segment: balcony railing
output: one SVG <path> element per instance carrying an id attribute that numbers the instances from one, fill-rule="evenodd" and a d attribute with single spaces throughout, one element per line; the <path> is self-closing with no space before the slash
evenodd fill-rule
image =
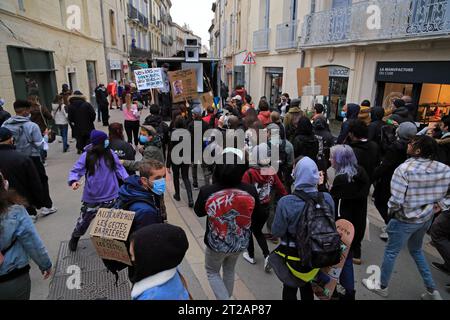
<path id="1" fill-rule="evenodd" d="M 130 55 L 133 57 L 146 58 L 150 59 L 151 57 L 151 51 L 135 47 L 130 47 Z"/>
<path id="2" fill-rule="evenodd" d="M 138 11 L 134 6 L 129 3 L 128 4 L 128 18 L 133 19 L 138 19 L 139 15 Z"/>
<path id="3" fill-rule="evenodd" d="M 314 13 L 307 16 L 303 25 L 301 47 L 317 46 L 372 41 L 380 41 L 396 39 L 403 39 L 450 34 L 450 0 L 372 0 L 359 2 L 347 7 L 342 7 L 331 10 Z M 378 24 L 376 17 L 378 9 L 380 20 Z M 377 11 L 368 10 L 373 9 Z"/>
<path id="4" fill-rule="evenodd" d="M 277 26 L 276 50 L 285 50 L 298 48 L 298 32 L 297 34 L 298 26 L 298 21 L 290 21 L 284 23 Z"/>
<path id="5" fill-rule="evenodd" d="M 263 29 L 261 30 L 255 31 L 253 35 L 253 50 L 256 52 L 260 52 L 269 51 L 269 43 L 270 29 Z"/>

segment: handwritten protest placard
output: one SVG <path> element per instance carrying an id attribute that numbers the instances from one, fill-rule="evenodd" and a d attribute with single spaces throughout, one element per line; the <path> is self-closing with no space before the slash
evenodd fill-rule
<path id="1" fill-rule="evenodd" d="M 172 97 L 174 103 L 184 102 L 186 100 L 192 100 L 198 98 L 197 83 L 197 79 L 196 70 L 192 69 L 187 70 L 183 70 L 171 72 L 168 73 L 172 89 Z"/>
<path id="2" fill-rule="evenodd" d="M 139 90 L 160 89 L 164 87 L 162 72 L 162 68 L 148 68 L 146 69 L 134 70 L 136 80 L 136 84 Z"/>
<path id="3" fill-rule="evenodd" d="M 92 242 L 98 254 L 102 259 L 118 261 L 131 266 L 131 263 L 125 241 L 127 241 L 132 225 L 135 216 L 135 212 L 113 209 L 100 208 L 96 216 L 91 225 L 90 234 Z"/>
<path id="4" fill-rule="evenodd" d="M 102 238 L 97 237 L 93 237 L 91 240 L 98 254 L 102 259 L 109 260 L 118 261 L 128 265 L 132 267 L 132 264 L 125 243 L 120 241 Z"/>
<path id="5" fill-rule="evenodd" d="M 213 106 L 214 104 L 214 98 L 212 92 L 208 92 L 201 95 L 200 94 L 200 98 L 203 108 L 206 109 Z"/>

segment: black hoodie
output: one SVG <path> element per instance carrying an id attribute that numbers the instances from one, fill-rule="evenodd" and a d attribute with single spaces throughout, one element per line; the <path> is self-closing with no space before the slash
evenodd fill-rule
<path id="1" fill-rule="evenodd" d="M 369 177 L 371 182 L 373 181 L 373 175 L 376 168 L 380 162 L 380 154 L 378 146 L 375 142 L 371 141 L 356 141 L 349 144 L 352 148 L 354 152 L 360 166 L 364 168 Z"/>
<path id="2" fill-rule="evenodd" d="M 371 122 L 368 128 L 369 132 L 368 139 L 370 141 L 374 141 L 377 145 L 381 147 L 381 130 L 382 128 L 385 124 L 383 120 L 385 113 L 384 109 L 380 107 L 376 107 L 371 110 Z"/>
<path id="3" fill-rule="evenodd" d="M 395 110 L 390 118 L 391 120 L 395 121 L 399 124 L 401 124 L 405 122 L 414 122 L 414 120 L 411 115 L 407 107 L 400 107 Z"/>

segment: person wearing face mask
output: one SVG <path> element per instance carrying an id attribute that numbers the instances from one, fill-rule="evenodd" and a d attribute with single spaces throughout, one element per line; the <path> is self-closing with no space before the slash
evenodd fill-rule
<path id="1" fill-rule="evenodd" d="M 359 105 L 351 103 L 345 105 L 341 113 L 341 117 L 345 119 L 341 127 L 341 131 L 339 137 L 338 135 L 337 144 L 342 144 L 346 143 L 348 137 L 350 120 L 354 120 L 358 119 L 358 118 L 361 108 Z"/>
<path id="2" fill-rule="evenodd" d="M 134 175 L 129 177 L 119 191 L 119 197 L 117 207 L 125 210 L 132 211 L 136 213 L 130 232 L 131 234 L 148 225 L 163 222 L 161 210 L 161 205 L 162 199 L 166 190 L 166 169 L 163 163 L 155 160 L 145 160 L 140 164 L 139 175 Z"/>
<path id="3" fill-rule="evenodd" d="M 91 222 L 95 217 L 100 208 L 113 208 L 118 197 L 119 187 L 119 180 L 125 181 L 129 176 L 116 154 L 109 147 L 108 135 L 101 131 L 93 130 L 90 136 L 91 143 L 86 149 L 70 172 L 68 180 L 68 185 L 75 191 L 81 187 L 80 178 L 85 177 L 85 185 L 82 199 L 83 205 L 81 209 L 81 215 L 72 234 L 72 237 L 69 244 L 69 248 L 72 252 L 76 251 L 79 240 L 86 232 Z"/>
<path id="4" fill-rule="evenodd" d="M 28 204 L 27 210 L 31 217 L 37 215 L 36 208 L 42 207 L 42 201 L 43 189 L 41 184 L 39 175 L 32 160 L 26 156 L 17 151 L 14 145 L 14 140 L 12 132 L 5 128 L 0 128 L 0 169 L 4 174 L 5 178 L 9 181 L 10 187 L 18 192 L 21 196 L 25 198 Z"/>

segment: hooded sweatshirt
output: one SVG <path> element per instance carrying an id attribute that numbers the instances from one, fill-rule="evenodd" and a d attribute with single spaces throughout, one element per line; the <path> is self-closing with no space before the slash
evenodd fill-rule
<path id="1" fill-rule="evenodd" d="M 297 247 L 294 242 L 288 243 L 288 233 L 291 239 L 296 233 L 297 225 L 304 208 L 306 202 L 294 195 L 289 195 L 282 198 L 278 203 L 272 229 L 272 234 L 276 237 L 281 238 L 282 244 L 293 248 Z M 303 191 L 315 197 L 318 193 L 319 173 L 317 166 L 314 161 L 307 157 L 305 157 L 298 162 L 294 171 L 295 181 L 295 191 Z M 324 197 L 325 201 L 334 212 L 334 203 L 332 198 L 329 193 L 324 193 Z"/>
<path id="2" fill-rule="evenodd" d="M 381 131 L 382 127 L 386 124 L 383 121 L 383 120 L 385 113 L 384 109 L 380 107 L 376 107 L 371 110 L 371 122 L 368 128 L 369 133 L 368 138 L 369 141 L 373 141 L 378 144 L 377 145 L 381 146 Z"/>
<path id="3" fill-rule="evenodd" d="M 261 111 L 258 116 L 258 118 L 262 123 L 264 126 L 265 127 L 269 125 L 272 121 L 271 120 L 271 112 L 269 111 Z"/>
<path id="4" fill-rule="evenodd" d="M 107 165 L 103 157 L 98 162 L 96 166 L 95 174 L 91 176 L 88 175 L 86 165 L 86 160 L 88 151 L 92 146 L 88 146 L 70 172 L 68 180 L 68 185 L 70 186 L 75 182 L 79 181 L 82 177 L 86 177 L 85 185 L 82 198 L 82 202 L 89 204 L 97 204 L 114 200 L 118 198 L 119 184 L 118 179 L 125 181 L 128 177 L 128 173 L 120 162 L 118 156 L 111 150 L 115 163 L 115 171 L 113 172 Z"/>
<path id="5" fill-rule="evenodd" d="M 252 153 L 253 162 L 257 163 L 246 172 L 243 177 L 242 182 L 247 184 L 254 185 L 259 195 L 260 203 L 263 205 L 267 205 L 271 202 L 272 196 L 272 192 L 275 191 L 278 196 L 281 197 L 285 196 L 288 194 L 283 184 L 274 170 L 272 174 L 267 173 L 262 171 L 271 169 L 268 167 L 259 166 L 261 161 L 258 162 L 255 155 L 261 152 L 266 152 L 267 158 L 270 163 L 270 159 L 267 154 L 268 148 L 266 144 L 262 144 L 253 148 Z"/>
<path id="6" fill-rule="evenodd" d="M 136 213 L 131 229 L 130 234 L 131 234 L 146 226 L 163 222 L 161 216 L 160 205 L 161 197 L 148 190 L 144 189 L 140 182 L 140 176 L 134 175 L 126 179 L 124 184 L 119 191 L 119 200 L 122 205 L 128 203 L 133 202 L 127 209 Z M 147 201 L 139 201 L 139 199 L 144 199 Z"/>
<path id="7" fill-rule="evenodd" d="M 27 156 L 36 157 L 40 157 L 40 151 L 44 142 L 39 126 L 31 121 L 30 117 L 14 116 L 7 120 L 2 126 L 8 129 L 13 133 L 16 149 L 19 152 Z"/>
<path id="8" fill-rule="evenodd" d="M 342 125 L 340 134 L 337 141 L 337 144 L 344 144 L 347 137 L 349 133 L 349 120 L 354 120 L 358 119 L 358 116 L 360 112 L 360 106 L 356 104 L 348 104 L 347 107 L 347 121 L 345 121 Z"/>
<path id="9" fill-rule="evenodd" d="M 392 116 L 389 118 L 394 121 L 395 121 L 400 124 L 404 123 L 405 122 L 414 122 L 414 120 L 411 115 L 407 107 L 401 107 L 394 110 Z"/>

